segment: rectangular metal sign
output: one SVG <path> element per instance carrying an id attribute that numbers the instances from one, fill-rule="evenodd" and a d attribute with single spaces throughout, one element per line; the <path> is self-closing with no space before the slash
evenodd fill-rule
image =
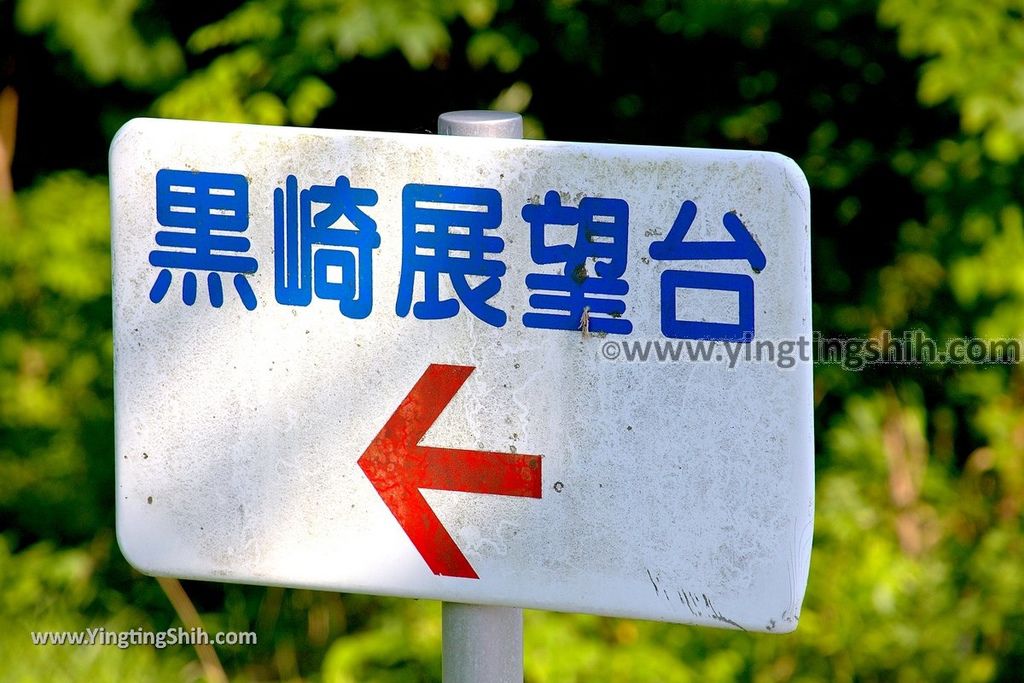
<path id="1" fill-rule="evenodd" d="M 810 338 L 809 197 L 805 179 L 792 160 L 769 153 L 338 131 L 136 119 L 120 130 L 110 150 L 115 344 L 117 531 L 121 549 L 134 567 L 151 574 L 594 613 L 775 632 L 795 629 L 806 584 L 813 519 L 812 367 L 799 342 Z"/>

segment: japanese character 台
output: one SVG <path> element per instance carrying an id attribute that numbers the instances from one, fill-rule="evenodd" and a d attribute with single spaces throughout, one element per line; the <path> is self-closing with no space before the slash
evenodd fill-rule
<path id="1" fill-rule="evenodd" d="M 741 342 L 750 342 L 753 338 L 755 329 L 754 282 L 750 275 L 689 270 L 666 270 L 661 276 L 661 328 L 666 337 Z M 652 243 L 649 248 L 650 257 L 659 260 L 745 260 L 756 274 L 766 267 L 766 258 L 761 248 L 735 212 L 725 213 L 721 221 L 733 241 L 684 241 L 695 220 L 698 208 L 691 200 L 683 202 L 671 229 L 664 240 Z M 738 322 L 732 323 L 678 319 L 676 307 L 676 294 L 679 289 L 710 290 L 734 292 L 738 295 Z"/>

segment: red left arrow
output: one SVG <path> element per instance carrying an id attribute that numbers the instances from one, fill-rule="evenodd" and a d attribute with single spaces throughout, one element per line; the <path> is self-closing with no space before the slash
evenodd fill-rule
<path id="1" fill-rule="evenodd" d="M 541 456 L 420 446 L 419 442 L 475 368 L 471 366 L 431 364 L 359 459 L 359 465 L 430 568 L 437 575 L 477 579 L 477 574 L 421 494 L 419 489 L 429 489 L 537 498 L 541 498 Z"/>

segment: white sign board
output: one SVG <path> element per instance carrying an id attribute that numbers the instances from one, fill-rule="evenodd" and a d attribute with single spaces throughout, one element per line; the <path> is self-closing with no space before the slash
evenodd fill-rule
<path id="1" fill-rule="evenodd" d="M 136 119 L 119 131 L 110 152 L 115 336 L 117 528 L 120 547 L 134 567 L 151 574 L 584 612 L 775 632 L 795 629 L 806 583 L 813 521 L 812 365 L 785 343 L 810 337 L 809 198 L 804 176 L 790 159 L 767 153 L 336 131 Z"/>

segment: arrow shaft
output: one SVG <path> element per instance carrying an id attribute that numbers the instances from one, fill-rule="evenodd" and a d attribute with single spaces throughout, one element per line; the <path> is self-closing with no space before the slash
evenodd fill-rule
<path id="1" fill-rule="evenodd" d="M 422 458 L 422 467 L 415 477 L 419 484 L 419 488 L 536 498 L 541 498 L 541 456 L 419 446 L 416 450 Z M 420 459 L 413 457 L 413 462 Z"/>

